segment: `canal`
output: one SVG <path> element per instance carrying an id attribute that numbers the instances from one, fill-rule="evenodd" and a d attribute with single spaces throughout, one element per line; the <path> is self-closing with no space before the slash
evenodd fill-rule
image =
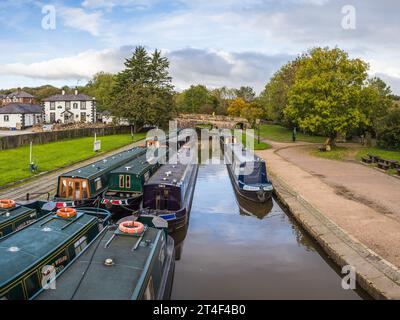
<path id="1" fill-rule="evenodd" d="M 342 289 L 340 273 L 337 269 L 324 255 L 318 246 L 285 212 L 275 200 L 261 207 L 240 201 L 240 210 L 225 164 L 210 165 L 200 165 L 187 234 L 183 231 L 177 236 L 181 242 L 181 257 L 176 263 L 175 277 L 171 299 L 361 299 L 363 294 L 355 291 Z"/>

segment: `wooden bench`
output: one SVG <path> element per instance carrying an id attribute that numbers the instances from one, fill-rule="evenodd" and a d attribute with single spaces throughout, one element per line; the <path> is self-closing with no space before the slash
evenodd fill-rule
<path id="1" fill-rule="evenodd" d="M 385 171 L 390 169 L 391 167 L 390 163 L 389 161 L 384 159 L 380 159 L 377 165 L 378 167 L 379 168 L 385 170 Z"/>
<path id="2" fill-rule="evenodd" d="M 368 157 L 371 159 L 372 163 L 377 163 L 382 159 L 378 156 L 370 154 L 368 154 Z"/>
<path id="3" fill-rule="evenodd" d="M 371 157 L 362 157 L 362 162 L 365 163 L 369 164 L 373 163 L 373 161 Z"/>
<path id="4" fill-rule="evenodd" d="M 395 169 L 399 168 L 399 162 L 396 160 L 387 160 L 388 164 L 389 164 L 391 169 Z"/>

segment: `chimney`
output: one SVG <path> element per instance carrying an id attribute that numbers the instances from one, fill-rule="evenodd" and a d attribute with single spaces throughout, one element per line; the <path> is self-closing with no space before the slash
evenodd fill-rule
<path id="1" fill-rule="evenodd" d="M 65 90 L 62 90 L 62 95 L 65 95 L 66 91 L 65 93 Z"/>
<path id="2" fill-rule="evenodd" d="M 76 87 L 75 91 L 75 95 L 78 95 L 78 89 Z"/>

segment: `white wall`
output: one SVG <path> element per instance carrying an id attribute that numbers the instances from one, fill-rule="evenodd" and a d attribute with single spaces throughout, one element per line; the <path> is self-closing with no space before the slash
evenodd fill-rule
<path id="1" fill-rule="evenodd" d="M 70 107 L 69 111 L 73 113 L 73 122 L 81 122 L 81 113 L 86 112 L 86 123 L 90 123 L 97 118 L 96 117 L 95 113 L 92 118 L 92 107 L 93 101 L 86 101 L 86 109 L 82 109 L 82 101 L 70 101 Z M 50 102 L 44 102 L 45 118 L 45 122 L 50 123 L 50 113 L 55 113 L 55 121 L 60 121 L 64 124 L 64 114 L 61 114 L 65 111 L 66 101 L 56 101 L 55 104 L 55 110 L 50 110 Z M 77 104 L 77 108 L 73 108 L 75 103 Z"/>

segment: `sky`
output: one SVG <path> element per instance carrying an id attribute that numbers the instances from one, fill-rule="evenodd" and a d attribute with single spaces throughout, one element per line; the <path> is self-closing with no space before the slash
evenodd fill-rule
<path id="1" fill-rule="evenodd" d="M 101 71 L 116 73 L 122 69 L 125 58 L 130 57 L 135 46 L 142 45 L 149 50 L 160 49 L 170 60 L 170 70 L 176 90 L 182 90 L 193 84 L 202 84 L 211 88 L 225 86 L 232 87 L 251 86 L 259 93 L 273 74 L 285 63 L 313 47 L 320 46 L 338 47 L 347 51 L 352 58 L 361 58 L 370 64 L 369 76 L 379 76 L 389 84 L 395 94 L 400 94 L 400 21 L 398 15 L 400 11 L 400 1 L 394 0 L 281 0 L 213 0 L 65 0 L 47 1 L 25 0 L 0 0 L 0 88 L 31 86 L 50 84 L 60 87 L 64 85 L 72 86 L 85 84 L 94 74 Z"/>

